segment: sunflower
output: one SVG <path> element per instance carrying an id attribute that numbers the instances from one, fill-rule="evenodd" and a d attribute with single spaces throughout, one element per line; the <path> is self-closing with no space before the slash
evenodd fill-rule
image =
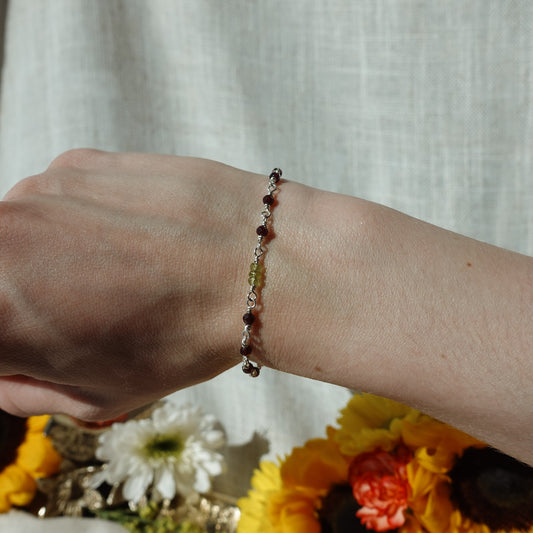
<path id="1" fill-rule="evenodd" d="M 59 470 L 61 458 L 54 449 L 50 441 L 43 433 L 48 420 L 49 416 L 37 416 L 26 419 L 13 416 L 0 410 L 0 512 L 6 512 L 13 506 L 25 506 L 31 502 L 37 490 L 36 479 L 54 474 Z"/>
<path id="2" fill-rule="evenodd" d="M 351 505 L 355 504 L 351 489 L 347 482 L 349 462 L 339 451 L 333 439 L 334 430 L 328 427 L 328 438 L 310 440 L 302 447 L 295 448 L 279 467 L 269 462 L 261 463 L 261 469 L 256 471 L 252 480 L 252 489 L 247 497 L 238 501 L 242 513 L 238 528 L 238 533 L 308 533 L 333 532 L 337 531 L 336 522 L 342 519 L 339 514 L 345 515 L 346 507 L 345 502 L 349 501 Z M 355 510 L 350 515 L 355 523 Z"/>
<path id="3" fill-rule="evenodd" d="M 272 495 L 282 491 L 282 484 L 279 466 L 269 461 L 263 461 L 254 472 L 251 482 L 252 490 L 249 491 L 248 496 L 240 499 L 237 504 L 241 511 L 241 517 L 238 524 L 237 533 L 245 533 L 249 532 L 262 533 L 267 533 L 272 530 L 272 526 L 268 519 L 267 512 L 269 501 Z"/>
<path id="4" fill-rule="evenodd" d="M 343 454 L 353 456 L 379 448 L 385 451 L 390 451 L 395 448 L 400 440 L 404 423 L 417 424 L 429 420 L 429 417 L 414 409 L 392 400 L 365 393 L 355 395 L 341 412 L 338 422 L 340 426 L 336 433 L 335 438 Z"/>
<path id="5" fill-rule="evenodd" d="M 415 450 L 414 460 L 407 466 L 408 478 L 412 492 L 410 510 L 429 533 L 488 533 L 492 532 L 533 533 L 533 468 L 489 447 L 484 443 L 456 429 L 432 419 L 420 425 L 413 426 L 406 424 L 402 432 L 404 442 Z"/>
<path id="6" fill-rule="evenodd" d="M 428 470 L 436 474 L 446 474 L 453 466 L 457 460 L 467 448 L 474 447 L 484 448 L 486 444 L 453 427 L 434 419 L 428 417 L 416 424 L 404 420 L 401 430 L 401 437 L 405 445 L 415 452 L 415 458 L 417 463 Z"/>
<path id="7" fill-rule="evenodd" d="M 533 468 L 526 465 L 509 456 L 489 447 L 481 448 L 467 448 L 449 473 L 450 480 L 450 499 L 455 509 L 451 520 L 452 524 L 451 533 L 461 533 L 466 530 L 476 533 L 483 533 L 488 529 L 492 531 L 523 532 L 533 533 Z"/>

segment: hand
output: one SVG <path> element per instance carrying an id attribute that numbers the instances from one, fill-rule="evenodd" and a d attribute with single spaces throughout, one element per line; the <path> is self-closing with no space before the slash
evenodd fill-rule
<path id="1" fill-rule="evenodd" d="M 210 378 L 239 362 L 240 321 L 246 293 L 246 278 L 254 241 L 249 239 L 261 206 L 250 199 L 262 197 L 266 179 L 208 160 L 144 154 L 118 154 L 88 150 L 73 150 L 58 157 L 44 173 L 23 180 L 8 193 L 0 206 L 0 408 L 21 415 L 63 412 L 88 420 L 111 418 L 181 388 Z"/>

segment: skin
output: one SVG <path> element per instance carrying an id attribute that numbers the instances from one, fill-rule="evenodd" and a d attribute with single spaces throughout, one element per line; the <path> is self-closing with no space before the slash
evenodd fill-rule
<path id="1" fill-rule="evenodd" d="M 0 408 L 19 415 L 62 412 L 87 420 L 109 419 L 179 389 L 210 378 L 240 362 L 239 349 L 248 273 L 266 178 L 207 160 L 147 154 L 121 154 L 75 149 L 56 158 L 45 172 L 22 181 L 0 202 Z M 533 465 L 533 260 L 435 227 L 380 205 L 283 181 L 273 211 L 273 225 L 265 258 L 266 278 L 252 335 L 255 350 L 250 357 L 265 366 L 397 399 L 454 425 Z"/>

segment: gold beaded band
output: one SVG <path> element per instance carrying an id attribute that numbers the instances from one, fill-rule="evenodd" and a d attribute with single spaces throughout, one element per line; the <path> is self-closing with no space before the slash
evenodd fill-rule
<path id="1" fill-rule="evenodd" d="M 260 372 L 260 365 L 256 363 L 251 362 L 248 356 L 252 351 L 251 341 L 250 343 L 252 325 L 255 320 L 254 309 L 256 308 L 258 293 L 263 281 L 264 264 L 261 259 L 266 250 L 262 246 L 264 238 L 268 235 L 269 231 L 268 222 L 272 214 L 271 209 L 275 199 L 274 194 L 278 189 L 277 184 L 280 180 L 282 173 L 281 169 L 275 167 L 269 175 L 267 189 L 267 194 L 263 198 L 264 209 L 261 213 L 262 219 L 262 224 L 256 229 L 257 237 L 257 242 L 254 252 L 254 258 L 249 270 L 248 282 L 250 286 L 246 299 L 247 309 L 243 316 L 244 328 L 242 334 L 240 353 L 243 357 L 242 368 L 243 372 L 253 377 L 257 377 Z"/>

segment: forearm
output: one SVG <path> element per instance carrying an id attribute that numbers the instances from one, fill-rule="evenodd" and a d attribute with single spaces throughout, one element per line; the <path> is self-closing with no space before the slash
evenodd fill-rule
<path id="1" fill-rule="evenodd" d="M 209 161 L 150 154 L 117 154 L 87 150 L 76 150 L 60 155 L 44 173 L 19 183 L 0 205 L 1 284 L 0 299 L 4 327 L 0 336 L 0 408 L 20 415 L 61 412 L 88 419 L 105 419 L 135 408 L 168 393 L 212 377 L 238 363 L 247 278 L 266 178 Z M 350 197 L 327 193 L 291 182 L 282 182 L 274 210 L 265 259 L 266 273 L 252 339 L 254 360 L 277 369 L 391 397 L 445 420 L 532 464 L 533 374 L 533 274 L 532 259 L 462 237 L 377 205 Z"/>
<path id="2" fill-rule="evenodd" d="M 268 282 L 264 294 L 264 335 L 275 347 L 271 358 L 265 353 L 266 363 L 283 370 L 398 399 L 457 426 L 526 461 L 533 462 L 531 421 L 533 417 L 533 259 L 449 232 L 378 205 L 353 198 L 316 191 L 288 182 L 280 198 L 275 220 L 277 237 L 273 242 L 268 257 Z"/>

